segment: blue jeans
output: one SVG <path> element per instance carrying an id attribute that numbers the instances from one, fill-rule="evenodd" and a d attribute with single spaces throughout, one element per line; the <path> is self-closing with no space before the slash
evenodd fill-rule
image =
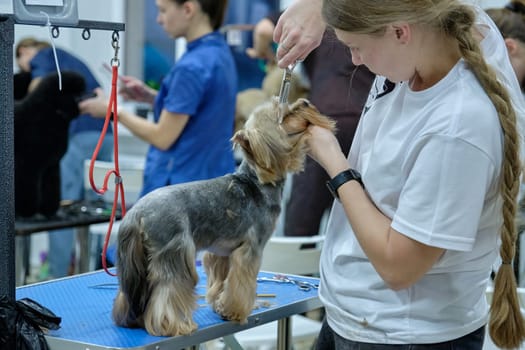
<path id="1" fill-rule="evenodd" d="M 471 333 L 459 338 L 445 342 L 430 344 L 406 344 L 395 345 L 366 343 L 351 341 L 344 338 L 335 333 L 329 326 L 325 320 L 322 327 L 317 341 L 316 350 L 481 350 L 483 346 L 485 331 L 485 327 L 482 327 Z"/>
<path id="2" fill-rule="evenodd" d="M 69 136 L 68 148 L 60 163 L 61 179 L 61 198 L 69 200 L 78 200 L 85 199 L 84 180 L 84 161 L 91 158 L 101 133 L 97 131 L 86 131 Z M 75 237 L 75 230 L 71 228 L 49 231 L 49 249 L 48 253 L 49 273 L 50 277 L 57 278 L 67 276 L 74 245 Z M 113 134 L 107 134 L 96 159 L 100 160 L 111 161 L 113 158 Z M 94 197 L 97 195 L 93 192 L 91 192 Z"/>

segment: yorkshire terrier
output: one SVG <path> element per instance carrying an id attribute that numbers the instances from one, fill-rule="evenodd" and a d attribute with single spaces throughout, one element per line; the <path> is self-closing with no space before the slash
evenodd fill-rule
<path id="1" fill-rule="evenodd" d="M 119 290 L 113 306 L 113 319 L 118 326 L 145 328 L 150 335 L 163 336 L 188 335 L 198 328 L 191 315 L 197 306 L 196 286 L 198 279 L 195 263 L 197 251 L 206 250 L 202 261 L 207 277 L 207 302 L 224 319 L 245 323 L 254 306 L 257 286 L 256 279 L 259 271 L 264 247 L 274 230 L 281 207 L 282 191 L 287 174 L 303 170 L 307 149 L 308 125 L 313 124 L 335 131 L 335 122 L 319 113 L 317 109 L 305 99 L 300 99 L 288 107 L 279 124 L 278 102 L 274 100 L 259 107 L 252 113 L 242 129 L 233 134 L 232 142 L 242 148 L 243 158 L 237 172 L 213 179 L 173 185 L 157 189 L 138 200 L 124 217 L 119 228 L 116 265 L 119 282 Z"/>

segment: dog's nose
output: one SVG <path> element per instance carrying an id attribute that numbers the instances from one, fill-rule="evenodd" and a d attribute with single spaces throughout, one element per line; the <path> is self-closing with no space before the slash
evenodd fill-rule
<path id="1" fill-rule="evenodd" d="M 310 106 L 310 102 L 308 100 L 304 99 L 303 102 L 303 107 L 308 107 Z"/>

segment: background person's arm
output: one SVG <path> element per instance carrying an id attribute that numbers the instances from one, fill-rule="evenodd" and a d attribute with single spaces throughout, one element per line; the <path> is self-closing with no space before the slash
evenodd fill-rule
<path id="1" fill-rule="evenodd" d="M 168 149 L 178 138 L 189 120 L 189 116 L 185 114 L 178 114 L 169 112 L 166 110 L 162 110 L 159 121 L 155 123 L 124 109 L 118 110 L 118 120 L 136 136 L 148 143 L 162 150 Z M 79 103 L 79 108 L 82 113 L 86 113 L 99 118 L 105 118 L 107 111 L 108 101 L 102 89 L 99 88 L 95 90 L 97 96 L 93 98 L 87 99 Z"/>
<path id="2" fill-rule="evenodd" d="M 169 149 L 181 134 L 189 119 L 188 114 L 183 114 L 171 113 L 164 109 L 161 113 L 158 123 L 153 123 L 126 110 L 121 110 L 119 113 L 119 121 L 136 136 L 157 148 L 163 150 Z"/>

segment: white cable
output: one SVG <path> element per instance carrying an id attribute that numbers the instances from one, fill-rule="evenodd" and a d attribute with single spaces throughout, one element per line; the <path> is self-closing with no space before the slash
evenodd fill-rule
<path id="1" fill-rule="evenodd" d="M 45 12 L 41 11 L 39 12 L 47 17 L 47 22 L 46 24 L 49 28 L 49 35 L 53 51 L 55 63 L 59 80 L 59 90 L 62 91 L 62 79 L 61 72 L 57 55 L 56 50 L 54 39 L 52 33 L 52 29 L 50 20 L 50 16 Z"/>

